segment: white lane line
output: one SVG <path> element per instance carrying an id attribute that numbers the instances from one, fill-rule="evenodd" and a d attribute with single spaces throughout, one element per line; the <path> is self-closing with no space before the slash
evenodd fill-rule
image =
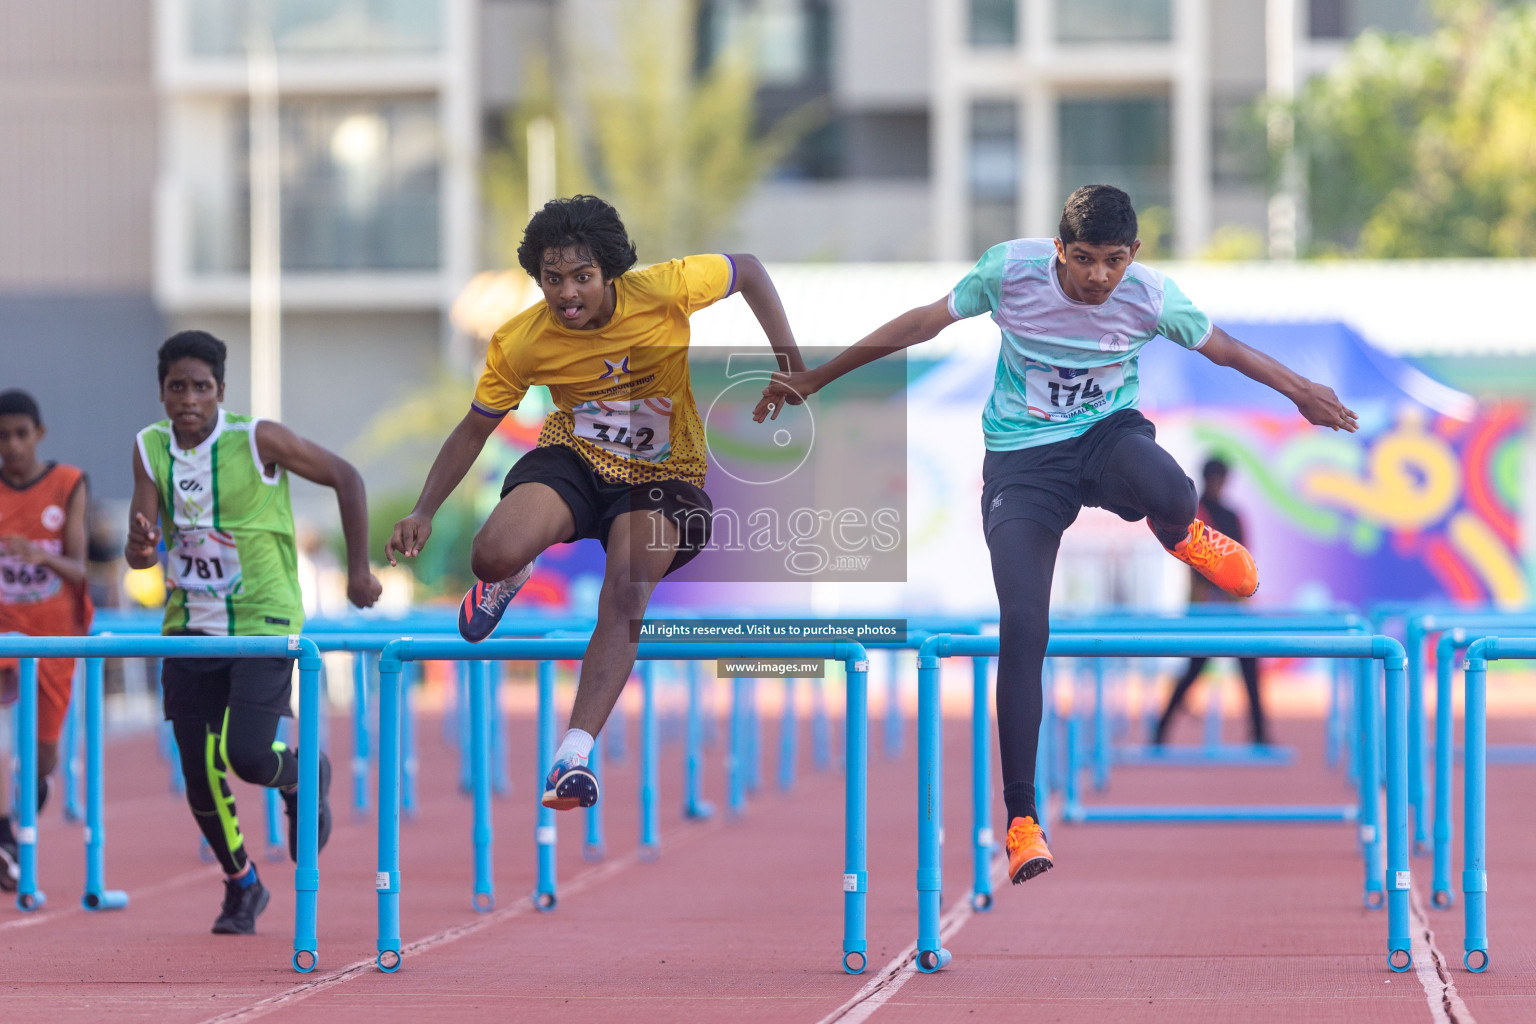
<path id="1" fill-rule="evenodd" d="M 1413 966 L 1426 995 L 1432 1019 L 1437 1024 L 1476 1024 L 1475 1019 L 1460 998 L 1443 954 L 1438 948 L 1418 889 L 1410 888 L 1410 902 L 1412 914 L 1411 950 Z"/>
<path id="2" fill-rule="evenodd" d="M 906 947 L 845 1003 L 821 1020 L 817 1024 L 861 1024 L 893 997 L 918 971 L 916 964 L 916 941 Z M 941 947 L 962 928 L 975 913 L 970 904 L 970 893 L 968 892 L 951 906 L 950 910 L 941 918 L 939 935 Z M 1007 859 L 1000 856 L 994 863 L 992 882 L 995 891 L 1007 878 Z"/>
<path id="3" fill-rule="evenodd" d="M 376 968 L 376 958 L 370 958 L 352 963 L 334 973 L 312 981 L 303 983 L 253 1004 L 208 1018 L 201 1024 L 233 1024 L 256 1019 L 337 986 Z M 525 896 L 511 905 L 463 924 L 457 925 L 403 946 L 401 952 L 402 958 L 454 942 L 492 927 L 503 921 L 537 910 L 531 898 Z M 640 862 L 638 851 L 583 872 L 559 887 L 557 894 L 562 900 L 599 884 Z M 666 849 L 674 850 L 723 827 L 722 818 L 709 823 L 692 826 L 676 837 L 666 836 Z"/>

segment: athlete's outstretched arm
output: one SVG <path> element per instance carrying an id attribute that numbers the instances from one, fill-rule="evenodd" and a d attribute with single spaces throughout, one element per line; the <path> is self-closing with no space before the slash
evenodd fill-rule
<path id="1" fill-rule="evenodd" d="M 158 490 L 142 460 L 136 443 L 132 455 L 134 487 L 130 503 L 130 519 L 128 537 L 125 547 L 125 560 L 132 569 L 147 569 L 158 563 L 157 545 L 160 539 L 158 524 L 160 506 Z"/>
<path id="2" fill-rule="evenodd" d="M 360 474 L 349 462 L 329 450 L 298 436 L 288 428 L 274 421 L 262 420 L 256 425 L 256 446 L 263 467 L 275 465 L 314 483 L 332 488 L 336 492 L 347 554 L 348 574 L 348 599 L 357 607 L 371 607 L 382 593 L 381 585 L 371 572 L 368 559 L 368 524 L 365 486 Z"/>
<path id="3" fill-rule="evenodd" d="M 956 320 L 949 308 L 949 300 L 948 296 L 936 302 L 909 310 L 881 326 L 824 364 L 814 369 L 796 373 L 775 373 L 754 412 L 754 419 L 760 423 L 768 413 L 775 419 L 783 403 L 810 396 L 846 373 L 886 355 L 929 340 Z"/>
<path id="4" fill-rule="evenodd" d="M 418 555 L 431 533 L 431 521 L 436 512 L 469 470 L 489 437 L 500 421 L 500 417 L 487 416 L 472 408 L 446 439 L 430 470 L 422 491 L 412 512 L 397 523 L 386 545 L 386 556 L 392 566 L 397 564 L 395 554 L 411 557 Z"/>
<path id="5" fill-rule="evenodd" d="M 764 331 L 772 348 L 779 357 L 779 365 L 784 366 L 791 372 L 803 371 L 805 366 L 778 294 L 765 268 L 756 256 L 749 254 L 729 254 L 736 271 L 736 289 L 743 297 Z"/>
<path id="6" fill-rule="evenodd" d="M 1275 390 L 1294 402 L 1303 416 L 1312 424 L 1354 432 L 1358 427 L 1356 414 L 1342 404 L 1332 389 L 1301 376 L 1268 355 L 1258 351 L 1231 336 L 1219 327 L 1213 327 L 1211 336 L 1198 351 L 1217 364 L 1235 369 L 1254 380 Z"/>

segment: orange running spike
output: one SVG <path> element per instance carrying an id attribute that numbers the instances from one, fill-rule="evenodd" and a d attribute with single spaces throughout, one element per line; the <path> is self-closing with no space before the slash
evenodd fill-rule
<path id="1" fill-rule="evenodd" d="M 1009 857 L 1009 875 L 1013 884 L 1019 884 L 1052 868 L 1053 860 L 1045 842 L 1043 831 L 1033 817 L 1015 817 L 1011 823 L 1006 837 L 1005 848 Z"/>
<path id="2" fill-rule="evenodd" d="M 1175 557 L 1189 565 L 1220 589 L 1234 596 L 1246 598 L 1252 596 L 1258 588 L 1258 572 L 1253 558 L 1244 546 L 1197 519 L 1190 526 L 1185 538 L 1168 551 Z"/>

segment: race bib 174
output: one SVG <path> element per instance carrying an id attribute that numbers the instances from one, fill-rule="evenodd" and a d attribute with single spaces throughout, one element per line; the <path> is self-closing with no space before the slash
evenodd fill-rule
<path id="1" fill-rule="evenodd" d="M 1048 420 L 1061 421 L 1083 413 L 1098 410 L 1113 400 L 1115 391 L 1125 383 L 1125 363 L 1118 363 L 1089 368 L 1058 367 L 1043 363 L 1029 362 L 1025 374 L 1026 396 L 1029 413 L 1035 417 Z"/>

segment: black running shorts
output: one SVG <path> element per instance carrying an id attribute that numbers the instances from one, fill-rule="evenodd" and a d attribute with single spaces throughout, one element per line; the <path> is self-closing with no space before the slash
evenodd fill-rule
<path id="1" fill-rule="evenodd" d="M 283 716 L 290 716 L 294 658 L 164 658 L 161 670 L 164 716 L 166 720 L 194 718 L 210 722 L 222 721 L 225 708 L 236 705 L 265 710 Z"/>
<path id="2" fill-rule="evenodd" d="M 701 488 L 680 479 L 633 485 L 611 483 L 601 478 L 586 460 L 574 450 L 561 445 L 537 447 L 518 460 L 505 479 L 501 493 L 503 498 L 520 484 L 537 482 L 550 487 L 567 503 L 576 525 L 566 543 L 596 537 L 606 550 L 609 533 L 617 516 L 633 511 L 655 509 L 679 527 L 679 547 L 667 572 L 671 574 L 692 560 L 709 543 L 712 525 L 712 502 Z"/>
<path id="3" fill-rule="evenodd" d="M 981 511 L 987 536 L 998 522 L 1021 518 L 1037 522 L 1061 534 L 1072 524 L 1083 505 L 1106 508 L 1130 522 L 1145 518 L 1141 511 L 1107 505 L 1100 498 L 1099 483 L 1111 453 L 1120 440 L 1131 434 L 1141 434 L 1155 440 L 1155 426 L 1136 409 L 1125 409 L 1113 413 L 1081 435 L 1055 443 L 1009 451 L 988 451 L 984 457 Z"/>

